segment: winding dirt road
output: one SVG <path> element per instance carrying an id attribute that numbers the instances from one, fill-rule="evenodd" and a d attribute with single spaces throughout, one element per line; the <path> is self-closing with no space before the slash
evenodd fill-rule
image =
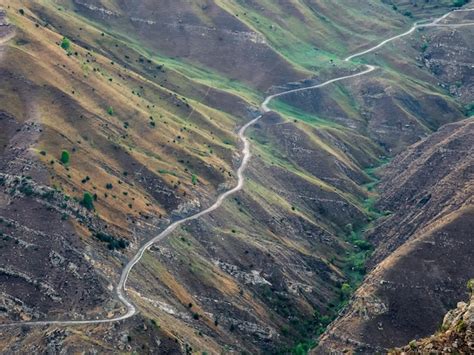
<path id="1" fill-rule="evenodd" d="M 189 221 L 197 219 L 205 215 L 210 213 L 220 207 L 227 197 L 241 190 L 244 184 L 244 173 L 251 156 L 250 148 L 250 144 L 245 134 L 247 129 L 261 118 L 263 114 L 272 111 L 268 106 L 273 99 L 292 93 L 324 87 L 336 82 L 365 75 L 375 70 L 375 66 L 364 64 L 367 68 L 366 70 L 350 75 L 338 77 L 317 85 L 285 91 L 274 95 L 268 96 L 261 105 L 262 115 L 255 118 L 239 129 L 238 135 L 243 144 L 242 155 L 243 156 L 241 164 L 237 171 L 238 183 L 234 188 L 218 196 L 216 202 L 205 210 L 186 218 L 177 221 L 169 225 L 166 229 L 143 245 L 126 265 L 122 271 L 119 283 L 116 288 L 116 292 L 118 299 L 127 307 L 127 312 L 120 316 L 113 318 L 82 320 L 29 321 L 23 322 L 16 322 L 1 324 L 0 328 L 12 326 L 31 326 L 60 325 L 69 326 L 117 322 L 134 316 L 138 311 L 136 307 L 131 300 L 127 298 L 126 285 L 130 273 L 133 268 L 141 259 L 146 251 L 154 244 L 162 240 L 168 236 L 179 226 Z M 474 21 L 461 24 L 441 24 L 441 22 L 453 13 L 458 12 L 463 12 L 474 11 L 474 8 L 470 9 L 464 9 L 454 10 L 428 23 L 415 23 L 410 30 L 385 40 L 373 47 L 350 56 L 344 59 L 347 62 L 355 58 L 372 52 L 395 40 L 406 36 L 412 33 L 418 28 L 435 27 L 450 27 L 454 28 L 466 26 L 474 25 Z"/>

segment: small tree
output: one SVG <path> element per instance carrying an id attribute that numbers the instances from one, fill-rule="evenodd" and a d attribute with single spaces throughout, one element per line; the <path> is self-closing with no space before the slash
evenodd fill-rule
<path id="1" fill-rule="evenodd" d="M 107 110 L 107 113 L 112 116 L 114 113 L 113 107 L 109 106 Z"/>
<path id="2" fill-rule="evenodd" d="M 85 192 L 83 196 L 82 203 L 83 206 L 89 210 L 93 210 L 94 208 L 93 201 L 94 201 L 93 197 L 89 192 Z"/>
<path id="3" fill-rule="evenodd" d="M 61 42 L 61 48 L 62 48 L 67 51 L 69 50 L 71 46 L 71 42 L 70 41 L 67 37 L 63 37 L 62 41 Z"/>
<path id="4" fill-rule="evenodd" d="M 68 151 L 67 150 L 63 150 L 61 154 L 60 161 L 65 165 L 67 165 L 69 163 L 70 159 L 70 155 Z"/>

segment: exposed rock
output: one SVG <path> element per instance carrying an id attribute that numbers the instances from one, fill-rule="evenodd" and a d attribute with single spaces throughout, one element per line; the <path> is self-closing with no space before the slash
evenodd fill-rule
<path id="1" fill-rule="evenodd" d="M 402 348 L 398 348 L 390 351 L 389 354 L 393 355 L 400 354 L 450 353 L 465 354 L 470 354 L 474 353 L 474 294 L 467 303 L 461 302 L 457 303 L 457 308 L 450 311 L 445 315 L 440 331 L 430 337 L 423 339 L 410 341 L 409 345 Z"/>

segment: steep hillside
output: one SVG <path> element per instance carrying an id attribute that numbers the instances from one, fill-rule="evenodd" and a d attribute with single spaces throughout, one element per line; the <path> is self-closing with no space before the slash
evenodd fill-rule
<path id="1" fill-rule="evenodd" d="M 375 251 L 370 261 L 372 269 L 355 295 L 346 311 L 330 328 L 322 338 L 320 349 L 333 349 L 354 348 L 364 351 L 378 351 L 406 343 L 415 338 L 425 336 L 435 331 L 443 314 L 455 304 L 456 296 L 462 294 L 466 283 L 472 276 L 471 258 L 473 218 L 473 152 L 474 124 L 471 119 L 448 125 L 429 138 L 417 144 L 391 162 L 385 170 L 379 188 L 382 193 L 378 206 L 381 210 L 391 208 L 390 215 L 379 222 L 369 233 L 369 238 L 375 246 Z"/>
<path id="2" fill-rule="evenodd" d="M 294 88 L 361 71 L 362 66 L 340 60 L 349 53 L 365 48 L 410 26 L 411 19 L 384 2 L 284 1 L 219 1 L 9 0 L 0 19 L 0 232 L 2 248 L 0 278 L 1 321 L 111 319 L 126 311 L 114 292 L 123 267 L 142 245 L 173 222 L 202 210 L 236 184 L 236 170 L 243 159 L 237 129 L 259 114 L 259 107 L 267 93 Z M 381 67 L 369 75 L 318 89 L 288 95 L 271 103 L 276 112 L 266 113 L 247 133 L 251 141 L 252 158 L 245 176 L 245 189 L 226 200 L 218 210 L 180 226 L 169 237 L 152 247 L 133 270 L 127 284 L 127 293 L 138 307 L 140 313 L 125 321 L 93 325 L 28 327 L 12 326 L 2 328 L 1 352 L 26 352 L 65 351 L 170 353 L 239 351 L 252 353 L 306 351 L 346 303 L 363 278 L 366 260 L 373 250 L 362 233 L 389 209 L 382 200 L 376 207 L 375 168 L 445 124 L 463 119 L 470 97 L 468 73 L 470 32 L 447 29 L 418 31 L 409 39 L 395 43 L 367 58 Z M 368 237 L 377 245 L 374 262 L 383 259 L 404 242 L 397 234 L 383 241 L 372 233 Z M 387 180 L 379 188 L 388 204 L 400 207 L 387 191 L 402 187 L 390 185 L 390 177 L 402 175 L 402 157 L 386 171 Z M 464 121 L 447 129 L 468 149 L 471 126 Z M 446 11 L 453 3 L 422 9 L 428 17 Z M 457 280 L 446 286 L 450 293 L 446 303 L 456 300 Z M 448 55 L 462 64 L 442 73 Z M 466 170 L 459 165 L 451 179 L 465 179 Z M 453 51 L 447 33 L 453 33 L 461 48 Z M 404 218 L 392 215 L 393 227 Z M 457 208 L 445 210 L 458 219 Z M 442 191 L 434 182 L 425 188 Z M 431 209 L 423 223 L 431 223 Z M 425 49 L 424 34 L 431 36 Z M 470 209 L 462 210 L 467 219 Z"/>

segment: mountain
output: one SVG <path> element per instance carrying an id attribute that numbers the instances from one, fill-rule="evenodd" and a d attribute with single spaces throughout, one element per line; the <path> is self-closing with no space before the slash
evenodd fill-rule
<path id="1" fill-rule="evenodd" d="M 474 349 L 473 328 L 474 330 L 473 297 L 467 302 L 459 302 L 456 308 L 448 312 L 444 317 L 441 328 L 437 333 L 426 339 L 416 340 L 411 341 L 409 345 L 404 347 L 391 350 L 389 354 L 396 354 L 407 353 L 409 354 L 429 352 L 448 353 L 454 352 L 467 354 L 472 352 Z"/>
<path id="2" fill-rule="evenodd" d="M 464 293 L 466 281 L 472 276 L 469 251 L 472 246 L 472 184 L 473 162 L 472 152 L 473 120 L 467 120 L 448 125 L 427 139 L 409 148 L 407 152 L 400 155 L 386 167 L 380 188 L 383 192 L 379 203 L 381 208 L 391 207 L 391 214 L 381 220 L 369 233 L 369 238 L 376 248 L 369 263 L 371 270 L 344 313 L 329 329 L 320 342 L 321 349 L 327 348 L 352 347 L 362 351 L 381 351 L 433 333 L 439 326 L 439 321 L 447 310 L 455 305 L 456 296 Z"/>
<path id="3" fill-rule="evenodd" d="M 350 62 L 343 59 L 409 29 L 415 19 L 440 16 L 458 5 L 450 1 L 292 1 L 219 1 L 9 0 L 0 15 L 0 247 L 0 317 L 3 339 L 0 345 L 1 352 L 136 352 L 151 353 L 222 352 L 273 353 L 306 352 L 343 308 L 349 311 L 383 262 L 394 275 L 407 270 L 400 264 L 392 269 L 397 254 L 420 261 L 410 243 L 432 243 L 431 227 L 443 234 L 464 231 L 459 240 L 469 244 L 472 151 L 472 125 L 467 117 L 472 107 L 472 26 L 425 28 Z M 365 62 L 378 66 L 373 72 L 315 89 L 293 92 L 271 101 L 269 111 L 245 132 L 250 142 L 251 158 L 244 174 L 244 187 L 212 212 L 182 224 L 148 250 L 130 272 L 125 291 L 139 313 L 124 320 L 103 323 L 30 325 L 24 322 L 110 320 L 127 313 L 126 305 L 118 298 L 117 289 L 124 268 L 145 243 L 174 223 L 208 208 L 223 193 L 238 184 L 237 170 L 245 156 L 238 132 L 243 125 L 261 114 L 261 104 L 268 95 L 363 72 Z M 428 286 L 446 289 L 445 299 L 423 294 L 418 297 L 430 311 L 429 325 L 420 331 L 417 322 L 394 330 L 398 347 L 416 337 L 430 334 L 441 315 L 459 299 L 471 271 L 467 267 L 458 272 L 439 262 L 431 263 L 433 273 Z M 470 22 L 472 12 L 456 12 L 445 23 Z M 345 328 L 344 317 L 336 320 L 322 338 Z M 410 312 L 411 292 L 407 292 L 403 312 Z M 410 275 L 410 287 L 423 282 Z M 449 248 L 449 261 L 460 246 Z M 348 318 L 352 330 L 359 322 Z M 375 340 L 369 345 L 386 348 Z"/>

